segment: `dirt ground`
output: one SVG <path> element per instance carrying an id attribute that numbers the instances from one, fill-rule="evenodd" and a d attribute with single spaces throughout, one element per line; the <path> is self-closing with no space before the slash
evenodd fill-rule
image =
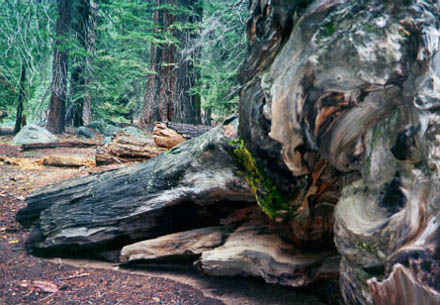
<path id="1" fill-rule="evenodd" d="M 202 304 L 211 305 L 251 305 L 255 304 L 268 305 L 301 305 L 341 304 L 341 300 L 337 285 L 337 279 L 301 290 L 266 284 L 257 279 L 237 278 L 213 278 L 200 275 L 189 266 L 180 267 L 174 266 L 146 266 L 141 269 L 121 269 L 108 263 L 83 260 L 53 259 L 44 259 L 28 255 L 25 249 L 25 241 L 28 233 L 15 220 L 16 212 L 25 206 L 25 196 L 40 187 L 74 177 L 116 168 L 122 165 L 93 168 L 84 168 L 76 169 L 28 165 L 30 164 L 13 165 L 0 161 L 0 305 L 33 304 L 97 304 L 110 305 L 155 304 L 190 305 Z M 23 157 L 30 160 L 50 155 L 79 156 L 93 158 L 95 150 L 64 148 L 20 152 L 18 148 L 8 144 L 11 138 L 0 138 L 0 156 Z"/>

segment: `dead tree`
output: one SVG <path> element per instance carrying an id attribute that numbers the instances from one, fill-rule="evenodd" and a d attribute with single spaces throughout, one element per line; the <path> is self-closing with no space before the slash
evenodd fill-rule
<path id="1" fill-rule="evenodd" d="M 68 248 L 87 254 L 89 250 L 121 249 L 124 262 L 178 255 L 168 243 L 152 255 L 153 248 L 169 240 L 187 246 L 190 255 L 198 257 L 197 265 L 206 273 L 216 275 L 246 274 L 263 277 L 266 281 L 293 286 L 307 285 L 317 278 L 332 274 L 334 244 L 341 256 L 340 271 L 341 290 L 346 304 L 438 304 L 440 300 L 440 209 L 439 96 L 437 91 L 439 44 L 439 8 L 437 3 L 422 1 L 316 1 L 309 5 L 308 1 L 262 1 L 251 2 L 252 15 L 248 23 L 249 55 L 240 75 L 242 89 L 240 102 L 238 135 L 229 122 L 144 163 L 117 171 L 78 179 L 42 189 L 27 198 L 28 206 L 17 216 L 23 224 L 36 223 L 28 242 L 29 248 L 36 253 L 53 254 Z M 253 197 L 266 217 L 241 209 L 220 220 L 227 212 L 210 211 L 210 207 L 231 207 L 231 197 L 235 209 L 238 201 L 252 204 Z M 195 245 L 187 242 L 193 236 L 200 236 L 203 231 L 213 239 Z M 147 241 L 131 246 L 127 243 L 142 239 Z M 208 215 L 215 217 L 216 221 L 204 221 Z M 218 229 L 219 224 L 235 226 Z"/>

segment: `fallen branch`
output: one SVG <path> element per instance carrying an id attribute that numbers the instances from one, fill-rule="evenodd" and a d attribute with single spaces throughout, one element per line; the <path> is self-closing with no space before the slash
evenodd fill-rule
<path id="1" fill-rule="evenodd" d="M 42 143 L 22 144 L 21 147 L 22 151 L 31 150 L 43 149 L 54 148 L 64 147 L 75 148 L 84 148 L 93 147 L 99 145 L 99 144 L 95 142 L 91 142 L 81 141 L 76 140 L 74 141 L 66 141 L 47 143 Z"/>
<path id="2" fill-rule="evenodd" d="M 95 167 L 96 165 L 95 161 L 85 158 L 61 157 L 63 156 L 50 156 L 42 158 L 38 161 L 42 165 L 50 166 L 65 167 Z"/>
<path id="3" fill-rule="evenodd" d="M 0 162 L 7 164 L 19 166 L 21 167 L 32 168 L 36 166 L 40 166 L 44 165 L 46 166 L 69 167 L 95 167 L 96 163 L 92 160 L 85 158 L 80 158 L 57 156 L 49 156 L 42 158 L 38 159 L 20 158 L 16 158 L 4 157 L 0 156 Z"/>
<path id="4" fill-rule="evenodd" d="M 62 280 L 67 280 L 83 277 L 88 276 L 91 274 L 89 273 L 84 273 L 82 274 L 74 275 L 59 279 Z"/>

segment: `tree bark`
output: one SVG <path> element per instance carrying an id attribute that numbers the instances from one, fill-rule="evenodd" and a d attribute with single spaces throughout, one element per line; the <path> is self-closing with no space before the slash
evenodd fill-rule
<path id="1" fill-rule="evenodd" d="M 199 267 L 209 274 L 224 275 L 239 274 L 260 275 L 267 281 L 296 286 L 305 285 L 316 279 L 316 274 L 335 274 L 322 257 L 330 258 L 336 247 L 342 258 L 339 265 L 341 291 L 346 304 L 364 305 L 381 304 L 438 304 L 440 297 L 440 150 L 440 106 L 437 87 L 439 46 L 434 42 L 438 41 L 439 5 L 435 2 L 363 1 L 315 1 L 306 9 L 309 1 L 282 1 L 254 0 L 250 7 L 252 15 L 248 23 L 250 52 L 240 74 L 241 83 L 239 136 L 229 121 L 201 136 L 185 142 L 171 150 L 143 164 L 113 172 L 85 177 L 47 188 L 28 196 L 28 206 L 16 216 L 23 224 L 38 223 L 28 241 L 29 250 L 42 254 L 76 250 L 84 253 L 120 247 L 130 242 L 206 226 L 217 226 L 221 212 L 209 208 L 227 205 L 229 200 L 251 202 L 254 197 L 264 214 L 258 223 L 246 212 L 232 215 L 222 222 L 243 217 L 242 225 L 218 248 L 200 253 Z M 163 239 L 148 242 L 157 245 Z M 179 236 L 194 235 L 194 231 Z"/>
<path id="2" fill-rule="evenodd" d="M 85 148 L 97 146 L 98 144 L 94 142 L 78 141 L 59 141 L 61 142 L 44 143 L 22 144 L 20 148 L 24 151 L 31 150 L 43 149 L 54 148 L 62 147 L 81 148 Z"/>
<path id="3" fill-rule="evenodd" d="M 29 226 L 34 222 L 40 223 L 28 242 L 29 249 L 35 253 L 53 255 L 54 253 L 68 255 L 90 251 L 100 252 L 119 248 L 124 245 L 137 241 L 162 235 L 201 227 L 219 225 L 219 220 L 234 210 L 254 203 L 254 199 L 244 178 L 238 174 L 239 168 L 234 162 L 233 151 L 234 147 L 228 143 L 232 140 L 224 134 L 226 130 L 222 125 L 205 134 L 186 142 L 169 153 L 165 153 L 144 163 L 128 167 L 124 169 L 80 178 L 44 188 L 28 197 L 28 207 L 17 213 L 17 219 L 22 225 Z M 211 162 L 211 156 L 215 156 L 216 162 Z"/>
<path id="4" fill-rule="evenodd" d="M 93 68 L 94 57 L 96 56 L 96 43 L 97 39 L 96 28 L 96 21 L 98 10 L 98 4 L 93 0 L 89 0 L 89 12 L 87 28 L 86 32 L 87 34 L 87 51 L 86 62 L 87 76 L 85 80 L 85 87 L 89 90 L 88 86 L 90 86 L 92 82 Z M 82 111 L 82 122 L 85 127 L 92 122 L 92 98 L 89 92 L 87 92 L 84 97 Z"/>
<path id="5" fill-rule="evenodd" d="M 26 72 L 26 68 L 25 63 L 22 63 L 20 79 L 19 87 L 20 85 L 19 91 L 19 95 L 17 107 L 16 121 L 15 123 L 14 134 L 16 134 L 20 131 L 23 126 L 23 111 L 24 105 L 23 105 L 25 98 L 25 92 Z"/>
<path id="6" fill-rule="evenodd" d="M 167 45 L 163 44 L 152 44 L 150 52 L 150 69 L 154 72 L 147 77 L 147 85 L 146 92 L 144 96 L 144 104 L 141 119 L 141 125 L 152 127 L 155 121 L 165 121 L 172 120 L 173 116 L 173 102 L 175 95 L 175 76 L 174 72 L 175 56 L 175 46 L 171 44 Z M 165 9 L 156 9 L 153 16 L 155 24 L 157 25 L 157 33 L 165 32 L 168 28 L 175 20 L 175 16 Z M 175 0 L 156 0 L 155 5 L 157 7 L 166 4 L 174 4 Z"/>
<path id="7" fill-rule="evenodd" d="M 55 43 L 55 48 L 53 62 L 52 82 L 51 89 L 51 94 L 49 106 L 48 123 L 47 127 L 50 132 L 57 134 L 63 133 L 65 128 L 65 108 L 67 84 L 68 58 L 68 52 L 66 48 L 64 40 L 68 32 L 71 16 L 71 1 L 65 0 L 58 0 L 58 13 L 59 15 L 56 24 L 56 33 L 57 37 Z"/>
<path id="8" fill-rule="evenodd" d="M 83 113 L 85 94 L 85 90 L 87 69 L 88 55 L 78 55 L 74 57 L 73 70 L 71 74 L 71 83 L 70 88 L 71 102 L 73 105 L 73 126 L 76 127 L 83 126 Z M 80 48 L 86 53 L 88 49 L 88 32 L 89 28 L 90 4 L 89 0 L 81 0 L 74 6 L 74 17 L 72 21 L 72 27 L 75 36 Z"/>
<path id="9" fill-rule="evenodd" d="M 190 90 L 193 88 L 198 77 L 194 66 L 197 62 L 200 55 L 200 48 L 192 46 L 198 34 L 184 30 L 175 30 L 173 34 L 178 41 L 177 45 L 180 51 L 177 50 L 175 45 L 162 45 L 158 44 L 151 47 L 151 55 L 150 64 L 151 70 L 155 72 L 147 78 L 147 87 L 144 99 L 144 106 L 142 116 L 142 124 L 146 126 L 151 126 L 157 121 L 174 121 L 183 123 L 200 124 L 201 120 L 200 115 L 200 97 L 191 93 Z M 172 13 L 165 9 L 155 11 L 154 16 L 155 23 L 161 28 L 165 30 L 171 26 L 174 22 L 189 23 L 195 24 L 201 20 L 201 10 L 194 7 L 196 2 L 192 0 L 156 0 L 156 6 L 164 4 L 176 4 L 182 8 L 187 10 L 191 10 L 191 13 L 183 12 Z"/>
<path id="10" fill-rule="evenodd" d="M 201 124 L 201 103 L 200 96 L 192 93 L 191 90 L 200 76 L 195 67 L 198 62 L 201 55 L 201 51 L 199 46 L 197 46 L 196 41 L 198 34 L 195 30 L 184 30 L 182 31 L 176 31 L 175 35 L 179 43 L 179 49 L 176 58 L 176 92 L 174 102 L 174 114 L 173 121 L 182 123 L 195 124 Z M 201 22 L 202 16 L 202 10 L 200 4 L 197 8 L 197 1 L 191 0 L 179 0 L 178 3 L 181 7 L 190 9 L 192 13 L 181 13 L 177 15 L 176 22 L 195 25 Z"/>

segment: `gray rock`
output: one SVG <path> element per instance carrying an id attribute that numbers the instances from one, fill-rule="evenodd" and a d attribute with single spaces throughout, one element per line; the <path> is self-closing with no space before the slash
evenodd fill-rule
<path id="1" fill-rule="evenodd" d="M 129 126 L 122 129 L 122 133 L 123 132 L 128 135 L 138 139 L 141 139 L 146 137 L 146 134 L 141 130 L 133 126 Z"/>
<path id="2" fill-rule="evenodd" d="M 103 143 L 104 145 L 110 143 L 112 141 L 112 137 L 110 136 L 108 136 L 104 138 Z"/>
<path id="3" fill-rule="evenodd" d="M 120 130 L 121 129 L 117 127 L 106 123 L 101 121 L 96 121 L 92 122 L 86 127 L 94 129 L 98 131 L 105 136 L 111 136 L 116 132 Z"/>
<path id="4" fill-rule="evenodd" d="M 20 132 L 13 138 L 13 144 L 16 145 L 26 144 L 39 143 L 46 143 L 57 142 L 58 138 L 52 134 L 46 129 L 33 124 L 29 124 L 22 128 Z"/>
<path id="5" fill-rule="evenodd" d="M 85 138 L 90 139 L 95 137 L 95 135 L 91 129 L 87 127 L 82 126 L 77 129 L 76 136 L 79 138 Z"/>

